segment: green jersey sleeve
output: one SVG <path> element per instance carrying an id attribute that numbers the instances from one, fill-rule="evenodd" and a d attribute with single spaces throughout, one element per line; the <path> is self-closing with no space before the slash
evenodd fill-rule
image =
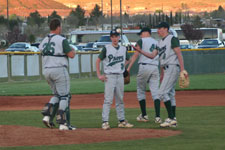
<path id="1" fill-rule="evenodd" d="M 62 43 L 63 47 L 63 52 L 66 54 L 70 52 L 71 50 L 72 52 L 72 49 L 69 45 L 68 41 L 66 39 L 62 41 L 64 42 Z"/>
<path id="2" fill-rule="evenodd" d="M 143 44 L 142 39 L 141 39 L 137 41 L 137 45 L 139 45 L 142 50 L 142 42 Z"/>
<path id="3" fill-rule="evenodd" d="M 171 48 L 180 47 L 180 43 L 178 38 L 174 37 L 171 39 Z"/>
<path id="4" fill-rule="evenodd" d="M 101 61 L 102 60 L 106 58 L 106 48 L 104 47 L 98 57 Z"/>

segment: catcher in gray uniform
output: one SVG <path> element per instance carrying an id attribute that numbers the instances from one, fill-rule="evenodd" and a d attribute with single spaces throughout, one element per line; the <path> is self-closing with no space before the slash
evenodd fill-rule
<path id="1" fill-rule="evenodd" d="M 96 61 L 96 69 L 98 78 L 105 83 L 104 97 L 104 101 L 102 113 L 102 130 L 106 130 L 110 129 L 109 121 L 109 117 L 110 109 L 112 103 L 115 95 L 115 99 L 117 116 L 118 120 L 119 120 L 118 127 L 125 128 L 130 128 L 134 126 L 125 120 L 125 114 L 123 98 L 124 92 L 124 78 L 123 73 L 125 69 L 125 67 L 128 62 L 127 60 L 129 60 L 129 56 L 125 47 L 118 44 L 120 38 L 119 34 L 116 30 L 112 30 L 110 33 L 110 38 L 112 42 L 112 44 L 106 45 L 101 52 L 98 57 Z M 103 61 L 104 71 L 103 76 L 100 72 L 100 62 Z"/>
<path id="2" fill-rule="evenodd" d="M 167 110 L 168 116 L 168 117 L 164 122 L 160 124 L 160 127 L 176 127 L 177 123 L 177 121 L 175 115 L 176 106 L 175 97 L 175 86 L 177 81 L 179 77 L 179 73 L 183 71 L 184 70 L 184 66 L 183 59 L 179 44 L 179 40 L 172 35 L 170 35 L 168 31 L 169 27 L 168 23 L 164 22 L 162 22 L 157 26 L 158 28 L 158 33 L 161 38 L 162 38 L 159 42 L 158 47 L 151 53 L 142 50 L 140 46 L 132 47 L 140 53 L 152 59 L 156 57 L 158 53 L 159 54 L 161 70 L 162 70 L 161 75 L 162 79 L 159 90 L 159 98 L 163 100 Z"/>
<path id="3" fill-rule="evenodd" d="M 141 114 L 137 117 L 137 121 L 141 121 L 145 122 L 149 121 L 148 114 L 147 116 L 146 109 L 146 84 L 148 83 L 150 91 L 151 91 L 152 98 L 154 102 L 155 112 L 155 123 L 161 123 L 160 114 L 160 102 L 158 93 L 159 87 L 159 59 L 157 55 L 154 59 L 151 59 L 136 51 L 132 57 L 129 65 L 127 70 L 129 72 L 133 64 L 138 57 L 139 57 L 139 62 L 138 60 L 139 68 L 139 69 L 137 77 L 137 96 L 140 106 L 141 110 Z M 156 40 L 151 37 L 151 29 L 147 27 L 143 27 L 139 34 L 140 34 L 141 39 L 137 42 L 137 44 L 143 51 L 150 53 L 157 47 L 158 43 Z"/>
<path id="4" fill-rule="evenodd" d="M 54 126 L 53 120 L 56 113 L 57 112 L 56 122 L 59 123 L 59 130 L 75 130 L 76 128 L 70 125 L 70 101 L 71 97 L 70 92 L 70 79 L 67 68 L 68 66 L 68 57 L 73 59 L 75 55 L 75 51 L 69 46 L 68 41 L 64 37 L 60 36 L 61 32 L 61 22 L 57 19 L 53 19 L 50 23 L 50 34 L 44 38 L 39 47 L 41 51 L 42 55 L 43 73 L 47 81 L 50 86 L 54 96 L 50 100 L 45 106 L 42 111 L 44 117 L 42 121 L 47 127 L 51 128 L 55 127 Z"/>

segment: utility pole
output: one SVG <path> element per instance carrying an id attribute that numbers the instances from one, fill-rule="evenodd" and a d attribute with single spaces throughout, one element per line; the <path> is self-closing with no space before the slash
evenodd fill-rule
<path id="1" fill-rule="evenodd" d="M 102 16 L 102 20 L 103 18 L 103 0 L 101 0 L 101 4 Z M 102 22 L 102 31 L 104 28 L 103 23 L 103 19 Z"/>
<path id="2" fill-rule="evenodd" d="M 122 37 L 123 33 L 122 18 L 122 0 L 120 0 L 120 22 L 121 34 L 120 32 L 121 36 L 121 46 L 123 43 L 123 35 Z"/>
<path id="3" fill-rule="evenodd" d="M 8 0 L 7 1 L 7 25 L 9 29 L 9 13 Z"/>
<path id="4" fill-rule="evenodd" d="M 112 13 L 112 0 L 111 1 L 111 31 L 113 28 L 113 19 L 112 16 L 113 18 Z"/>

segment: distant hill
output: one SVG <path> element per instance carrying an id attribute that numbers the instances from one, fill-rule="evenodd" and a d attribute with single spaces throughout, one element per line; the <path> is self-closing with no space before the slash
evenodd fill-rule
<path id="1" fill-rule="evenodd" d="M 34 9 L 68 9 L 68 7 L 61 3 L 57 2 L 53 0 L 9 0 L 9 7 L 11 8 L 15 8 L 20 9 L 18 8 Z M 6 0 L 0 0 L 0 9 L 6 8 Z"/>
<path id="2" fill-rule="evenodd" d="M 67 16 L 72 8 L 76 8 L 78 4 L 84 9 L 85 9 L 87 13 L 91 11 L 94 7 L 96 3 L 101 6 L 101 2 L 103 1 L 103 10 L 105 14 L 109 14 L 111 7 L 110 0 L 54 0 L 9 0 L 9 14 L 16 14 L 22 16 L 28 16 L 30 12 L 34 12 L 36 9 L 40 12 L 42 16 L 46 16 L 51 14 L 55 10 L 62 16 Z M 177 11 L 188 11 L 191 13 L 202 12 L 206 11 L 210 12 L 218 8 L 220 5 L 225 8 L 225 0 L 169 0 L 122 0 L 122 6 L 123 12 L 127 12 L 128 14 L 132 14 L 151 13 L 157 10 L 163 10 L 164 12 Z M 6 0 L 0 0 L 0 15 L 6 15 Z M 120 8 L 119 4 L 120 0 L 113 0 L 113 13 L 118 15 Z"/>
<path id="3" fill-rule="evenodd" d="M 64 13 L 66 10 L 70 10 L 70 8 L 69 8 L 63 4 L 55 1 L 53 0 L 9 0 L 9 13 L 12 14 L 16 14 L 22 16 L 26 16 L 30 14 L 28 13 L 35 11 L 35 10 L 39 10 L 45 14 L 52 12 L 54 10 L 62 10 Z M 7 4 L 6 0 L 0 0 L 0 14 L 6 15 L 6 10 Z"/>
<path id="4" fill-rule="evenodd" d="M 131 14 L 141 12 L 149 12 L 157 10 L 162 9 L 166 12 L 173 11 L 184 10 L 184 6 L 183 8 L 181 7 L 182 3 L 186 5 L 189 11 L 194 12 L 211 11 L 217 9 L 220 4 L 223 7 L 225 7 L 225 0 L 174 0 L 126 0 L 122 0 L 123 10 L 127 12 L 130 12 Z M 101 6 L 101 0 L 56 0 L 54 1 L 60 2 L 69 7 L 74 7 L 79 4 L 80 5 L 87 10 L 89 10 L 93 9 L 94 5 L 97 4 Z M 103 9 L 105 13 L 109 12 L 110 10 L 110 0 L 103 0 Z M 120 1 L 118 0 L 114 0 L 113 3 L 113 8 L 114 12 L 119 11 L 119 5 Z"/>

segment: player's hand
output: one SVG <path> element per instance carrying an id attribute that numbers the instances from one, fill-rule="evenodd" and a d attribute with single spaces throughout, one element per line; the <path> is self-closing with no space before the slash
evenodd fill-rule
<path id="1" fill-rule="evenodd" d="M 133 46 L 132 44 L 133 49 L 138 52 L 141 53 L 141 48 L 138 46 Z"/>
<path id="2" fill-rule="evenodd" d="M 99 80 L 101 80 L 103 82 L 107 81 L 107 77 L 104 75 L 100 75 L 98 76 Z"/>
<path id="3" fill-rule="evenodd" d="M 186 79 L 190 78 L 189 77 L 188 73 L 183 73 L 185 74 L 183 74 Z M 184 70 L 185 72 L 187 71 L 183 69 L 181 72 L 180 70 L 180 75 Z"/>

